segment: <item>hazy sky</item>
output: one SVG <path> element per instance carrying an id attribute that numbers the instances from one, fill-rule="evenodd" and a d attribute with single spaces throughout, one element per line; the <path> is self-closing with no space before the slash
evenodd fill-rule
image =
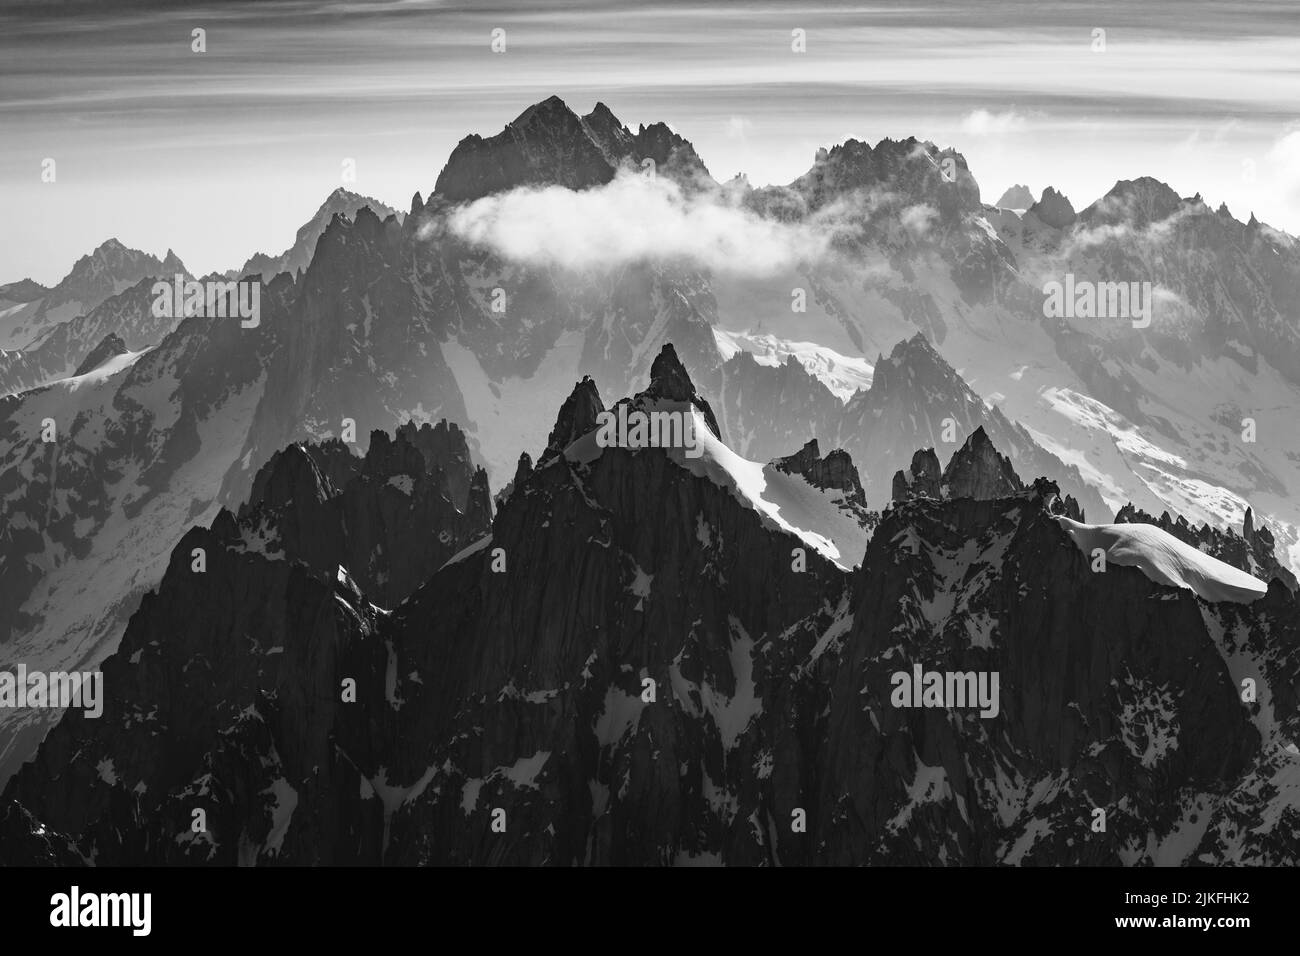
<path id="1" fill-rule="evenodd" d="M 990 203 L 1011 183 L 1058 187 L 1081 209 L 1121 179 L 1153 174 L 1178 189 L 1300 234 L 1300 2 L 970 0 L 936 3 L 819 4 L 604 2 L 585 0 L 473 3 L 350 0 L 199 4 L 0 0 L 0 283 L 27 276 L 52 284 L 83 254 L 110 236 L 160 256 L 170 246 L 198 273 L 240 265 L 253 251 L 278 252 L 338 184 L 406 209 L 415 190 L 427 194 L 453 145 L 467 133 L 493 134 L 530 104 L 556 92 L 581 113 L 603 99 L 628 126 L 663 120 L 691 141 L 717 179 L 744 171 L 755 184 L 790 181 L 808 168 L 819 145 L 913 135 L 961 150 Z M 791 30 L 806 30 L 806 53 L 791 51 Z M 195 28 L 206 30 L 206 53 L 190 50 Z M 490 51 L 495 28 L 505 29 L 506 53 Z M 56 182 L 42 183 L 42 162 L 55 159 Z M 355 160 L 356 182 L 341 181 L 344 159 Z M 1105 30 L 1105 52 L 1093 51 L 1097 28 Z"/>

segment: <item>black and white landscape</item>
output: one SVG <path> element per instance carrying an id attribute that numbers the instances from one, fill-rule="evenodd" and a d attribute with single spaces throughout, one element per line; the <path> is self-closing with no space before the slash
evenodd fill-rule
<path id="1" fill-rule="evenodd" d="M 937 144 L 900 125 L 826 140 L 784 186 L 713 174 L 687 123 L 670 114 L 627 122 L 600 98 L 533 90 L 506 124 L 487 110 L 408 201 L 386 205 L 350 183 L 325 191 L 287 249 L 248 236 L 248 257 L 200 274 L 170 247 L 153 254 L 107 238 L 52 283 L 0 276 L 0 864 L 1295 866 L 1300 847 L 1300 243 L 1261 207 L 1243 216 L 1136 169 L 1099 195 L 1065 195 L 1047 166 L 995 202 L 958 142 Z M 54 674 L 99 674 L 97 706 L 57 706 Z M 610 424 L 655 417 L 686 424 L 680 442 L 638 440 Z M 185 289 L 236 289 L 228 309 Z M 773 55 L 800 56 L 786 27 Z"/>

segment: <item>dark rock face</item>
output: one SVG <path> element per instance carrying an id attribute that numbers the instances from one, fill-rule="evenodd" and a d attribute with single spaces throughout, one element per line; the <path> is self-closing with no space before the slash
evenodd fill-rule
<path id="1" fill-rule="evenodd" d="M 634 135 L 618 121 L 605 104 L 598 104 L 591 114 L 580 118 L 556 95 L 525 110 L 498 135 L 485 139 L 477 135 L 468 136 L 459 143 L 436 181 L 435 195 L 451 202 L 463 202 L 520 186 L 555 185 L 573 189 L 584 189 L 610 182 L 620 168 L 637 169 L 647 159 L 656 163 L 656 171 L 690 180 L 709 176 L 690 143 L 670 131 L 664 123 L 642 128 Z"/>
<path id="2" fill-rule="evenodd" d="M 335 216 L 341 216 L 347 221 L 353 220 L 361 208 L 367 208 L 383 219 L 396 214 L 394 210 L 380 202 L 339 187 L 328 196 L 310 220 L 299 227 L 292 246 L 277 256 L 258 253 L 248 259 L 242 267 L 226 273 L 228 279 L 241 279 L 248 276 L 259 276 L 266 282 L 284 271 L 296 276 L 306 269 L 314 255 L 316 244 Z"/>
<path id="3" fill-rule="evenodd" d="M 869 532 L 879 523 L 879 513 L 868 509 L 866 497 L 851 457 L 843 449 L 833 449 L 824 458 L 820 457 L 817 439 L 810 439 L 797 454 L 773 460 L 771 467 L 789 474 L 800 476 L 812 487 L 831 492 L 839 492 L 837 503 L 839 510 L 853 519 L 860 527 Z"/>
<path id="4" fill-rule="evenodd" d="M 827 622 L 817 593 L 842 589 L 843 573 L 810 552 L 806 572 L 791 571 L 790 552 L 800 542 L 769 531 L 729 494 L 675 466 L 663 455 L 614 449 L 583 470 L 560 458 L 538 472 L 506 504 L 494 525 L 492 545 L 509 555 L 509 571 L 493 575 L 484 552 L 447 569 L 403 609 L 398 639 L 421 672 L 436 659 L 478 660 L 467 669 L 447 669 L 421 687 L 421 708 L 434 707 L 441 720 L 425 739 L 442 741 L 410 765 L 412 775 L 438 765 L 434 783 L 394 819 L 390 861 L 452 863 L 491 860 L 520 863 L 659 864 L 709 856 L 733 846 L 737 861 L 762 862 L 763 852 L 743 826 L 735 826 L 725 793 L 740 792 L 763 759 L 743 733 L 762 688 L 778 678 L 759 651 L 769 638 L 792 631 L 813 640 L 817 621 Z M 495 846 L 481 833 L 495 807 L 525 824 L 508 846 Z M 446 592 L 464 596 L 447 617 L 440 612 Z M 470 702 L 460 715 L 436 700 Z M 537 621 L 537 606 L 559 617 Z"/>
<path id="5" fill-rule="evenodd" d="M 981 427 L 976 430 L 950 460 L 948 465 L 941 473 L 938 458 L 933 449 L 917 450 L 908 471 L 898 471 L 893 478 L 892 502 L 903 502 L 916 498 L 945 499 L 969 498 L 991 500 L 1019 494 L 1027 489 L 1012 467 L 1009 459 L 999 453 Z M 1044 477 L 1034 480 L 1032 491 L 1050 513 L 1064 515 L 1082 523 L 1086 515 L 1071 495 L 1061 496 L 1057 484 Z"/>
<path id="6" fill-rule="evenodd" d="M 649 126 L 641 125 L 632 140 L 632 155 L 642 162 L 647 159 L 654 161 L 657 174 L 663 174 L 678 181 L 687 187 L 707 188 L 714 185 L 714 181 L 691 143 L 672 131 L 664 122 L 658 122 Z M 584 119 L 590 122 L 590 116 Z M 604 104 L 597 104 L 600 109 Z"/>
<path id="7" fill-rule="evenodd" d="M 1040 199 L 1029 208 L 1029 212 L 1042 222 L 1056 229 L 1064 229 L 1073 224 L 1076 218 L 1075 210 L 1067 197 L 1049 186 L 1045 188 Z"/>
<path id="8" fill-rule="evenodd" d="M 499 134 L 487 139 L 474 135 L 465 138 L 457 146 L 437 180 L 434 193 L 453 202 L 474 199 L 518 186 L 540 184 L 579 189 L 610 182 L 616 170 L 598 144 L 585 132 L 581 119 L 555 96 L 527 109 Z"/>
<path id="9" fill-rule="evenodd" d="M 651 382 L 647 392 L 651 398 L 687 402 L 692 401 L 697 397 L 694 385 L 679 359 L 672 345 L 665 345 L 651 366 Z"/>
<path id="10" fill-rule="evenodd" d="M 103 716 L 95 721 L 72 709 L 49 735 L 35 759 L 12 780 L 5 794 L 26 806 L 41 806 L 42 823 L 58 819 L 56 830 L 76 835 L 77 846 L 100 862 L 234 864 L 312 859 L 342 863 L 375 858 L 383 820 L 360 803 L 360 778 L 346 755 L 360 751 L 339 688 L 346 677 L 383 699 L 386 654 L 377 634 L 381 612 L 363 600 L 344 577 L 323 580 L 298 561 L 278 560 L 240 549 L 228 511 L 212 530 L 194 529 L 180 542 L 158 592 L 145 597 L 116 654 L 102 666 L 107 699 Z M 193 573 L 190 554 L 197 547 L 206 551 L 206 572 Z M 318 794 L 330 794 L 317 822 L 305 828 Z M 76 787 L 56 800 L 42 800 L 41 791 Z M 9 863 L 14 835 L 9 831 L 1 842 Z M 285 833 L 284 822 L 297 818 L 299 832 Z M 72 759 L 84 745 L 95 760 Z M 349 807 L 335 827 L 328 820 L 341 816 L 335 806 Z"/>
<path id="11" fill-rule="evenodd" d="M 892 484 L 892 501 L 901 501 L 916 497 L 942 498 L 942 474 L 938 458 L 933 449 L 927 448 L 916 451 L 908 470 L 896 472 Z"/>
<path id="12" fill-rule="evenodd" d="M 717 420 L 707 400 L 698 394 L 694 384 L 680 360 L 672 343 L 664 345 L 652 364 L 650 372 L 650 384 L 643 394 L 645 398 L 652 400 L 664 400 L 690 403 L 702 411 L 707 425 L 716 437 L 721 437 Z"/>
<path id="13" fill-rule="evenodd" d="M 514 477 L 511 482 L 499 491 L 494 499 L 498 509 L 512 495 L 515 488 L 521 488 L 533 471 L 533 462 L 527 452 L 523 452 L 520 456 Z"/>
<path id="14" fill-rule="evenodd" d="M 449 475 L 469 467 L 463 432 L 443 424 L 453 451 L 432 462 L 409 437 L 423 430 L 372 435 L 368 454 L 344 464 L 345 445 L 290 446 L 259 471 L 255 499 L 236 517 L 223 509 L 210 529 L 193 528 L 176 548 L 158 593 L 146 596 L 117 653 L 104 667 L 108 701 L 101 721 L 71 710 L 26 774 L 40 779 L 44 760 L 63 760 L 67 741 L 93 736 L 113 755 L 70 776 L 93 790 L 65 803 L 57 814 L 86 846 L 122 862 L 244 862 L 307 858 L 341 863 L 373 858 L 382 839 L 382 815 L 348 823 L 322 847 L 283 842 L 289 819 L 321 787 L 346 806 L 356 806 L 361 786 L 355 767 L 339 765 L 338 748 L 360 755 L 348 742 L 353 732 L 334 724 L 347 707 L 341 681 L 349 679 L 388 707 L 394 681 L 393 660 L 377 637 L 383 606 L 396 606 L 460 549 L 487 533 L 492 515 L 484 472 L 459 477 L 469 487 L 467 512 L 452 505 Z M 57 836 L 32 827 L 16 803 L 5 810 L 4 862 L 65 855 Z M 188 833 L 189 801 L 207 812 L 211 836 L 178 841 L 111 829 L 125 812 L 137 827 L 146 816 Z M 132 778 L 132 792 L 105 781 Z M 376 847 L 362 846 L 368 832 Z"/>
<path id="15" fill-rule="evenodd" d="M 75 376 L 86 374 L 98 368 L 111 358 L 118 355 L 125 354 L 128 350 L 122 338 L 114 333 L 109 333 L 91 352 L 74 371 Z"/>
<path id="16" fill-rule="evenodd" d="M 793 535 L 774 527 L 729 490 L 683 468 L 659 449 L 610 449 L 584 464 L 559 455 L 519 472 L 487 536 L 446 562 L 426 548 L 452 526 L 471 539 L 487 525 L 487 486 L 469 478 L 477 519 L 452 509 L 443 472 L 403 435 L 372 435 L 366 459 L 350 466 L 338 446 L 290 446 L 256 476 L 257 502 L 181 539 L 157 594 L 148 594 L 104 670 L 107 693 L 102 720 L 71 710 L 3 793 L 0 862 L 194 863 L 585 864 L 1010 864 L 1293 863 L 1299 832 L 1282 779 L 1299 729 L 1300 603 L 1278 583 L 1253 605 L 1209 604 L 1124 566 L 1098 574 L 1053 518 L 1063 499 L 1048 479 L 1000 497 L 913 497 L 883 514 L 858 571 L 840 569 Z M 895 692 L 913 669 L 969 674 L 985 697 L 936 707 L 900 706 Z M 772 467 L 853 496 L 860 486 L 852 462 L 811 442 Z M 975 439 L 960 473 L 1006 476 Z M 1258 681 L 1265 706 L 1240 702 L 1243 676 Z M 938 473 L 933 454 L 916 456 L 920 476 Z M 1200 827 L 1190 840 L 1175 836 L 1194 813 Z M 687 385 L 665 371 L 660 388 Z"/>
<path id="17" fill-rule="evenodd" d="M 1237 699 L 1236 674 L 1219 636 L 1224 620 L 1255 613 L 1238 605 L 1207 606 L 1188 592 L 1158 588 L 1139 573 L 1090 574 L 1084 554 L 1063 544 L 1043 504 L 1056 490 L 1046 484 L 1010 499 L 909 500 L 887 513 L 871 544 L 854 592 L 853 627 L 844 640 L 830 692 L 817 761 L 828 769 L 813 785 L 818 818 L 805 860 L 832 863 L 1131 864 L 1153 860 L 1188 806 L 1187 792 L 1216 794 L 1203 839 L 1168 862 L 1210 862 L 1232 857 L 1234 822 L 1259 811 L 1259 798 L 1248 797 L 1249 809 L 1234 804 L 1284 761 L 1271 742 L 1282 726 L 1294 726 L 1294 709 L 1279 723 L 1262 721 Z M 981 717 L 977 711 L 891 707 L 891 676 L 915 664 L 926 669 L 999 673 L 1000 699 L 997 716 Z M 1296 826 L 1288 824 L 1250 842 L 1253 862 L 1284 859 Z M 1269 609 L 1255 623 L 1274 634 L 1296 628 Z M 1106 833 L 1089 831 L 1095 808 L 1106 810 Z M 1263 655 L 1249 666 L 1253 674 L 1272 669 Z"/>
<path id="18" fill-rule="evenodd" d="M 610 449 L 588 467 L 557 458 L 528 475 L 493 523 L 491 545 L 441 569 L 390 618 L 373 607 L 358 573 L 330 572 L 321 512 L 342 497 L 369 495 L 364 474 L 333 498 L 312 454 L 288 450 L 277 465 L 287 479 L 258 480 L 267 498 L 237 521 L 226 514 L 210 531 L 195 529 L 180 544 L 158 595 L 147 598 L 105 674 L 112 699 L 99 723 L 71 713 L 7 792 L 106 862 L 373 862 L 462 861 L 670 863 L 680 854 L 707 854 L 724 832 L 715 816 L 716 786 L 750 775 L 756 754 L 735 753 L 766 677 L 757 649 L 765 640 L 830 623 L 824 597 L 844 590 L 848 575 L 812 551 L 798 572 L 789 559 L 799 539 L 773 531 L 728 492 L 654 453 Z M 492 850 L 470 820 L 486 819 L 492 805 L 502 805 L 520 836 L 510 850 Z M 278 501 L 277 549 L 248 540 Z M 194 808 L 207 809 L 208 834 L 181 839 Z M 79 795 L 58 802 L 41 797 L 59 783 L 77 779 Z M 204 620 L 181 640 L 160 640 L 187 615 Z M 207 575 L 190 572 L 194 547 L 208 549 Z M 340 679 L 357 679 L 356 704 L 340 701 Z M 67 740 L 92 738 L 70 770 Z M 644 676 L 656 681 L 658 703 L 641 704 Z M 677 809 L 658 821 L 648 808 L 666 799 Z M 762 858 L 740 833 L 738 851 L 755 863 Z M 113 753 L 113 784 L 95 770 Z M 158 698 L 151 685 L 165 678 L 172 691 Z M 494 570 L 498 547 L 507 564 Z"/>
<path id="19" fill-rule="evenodd" d="M 513 482 L 517 486 L 522 486 L 532 472 L 533 468 L 531 459 L 527 452 L 522 452 L 519 461 Z"/>
<path id="20" fill-rule="evenodd" d="M 0 805 L 0 835 L 6 840 L 0 854 L 0 865 L 47 866 L 80 866 L 86 862 L 76 850 L 75 844 L 62 835 L 50 832 L 16 801 L 9 800 Z"/>
<path id="21" fill-rule="evenodd" d="M 548 460 L 560 454 L 574 441 L 597 427 L 597 416 L 606 409 L 595 383 L 590 377 L 585 377 L 577 385 L 561 407 L 555 424 L 549 436 L 547 446 L 538 461 L 539 466 Z"/>
<path id="22" fill-rule="evenodd" d="M 471 510 L 471 491 L 487 479 L 473 463 L 467 436 L 459 426 L 443 418 L 435 425 L 424 423 L 417 427 L 412 421 L 397 427 L 397 438 L 416 448 L 422 455 L 429 472 L 442 471 L 451 503 L 462 512 Z"/>
<path id="23" fill-rule="evenodd" d="M 997 451 L 981 426 L 976 429 L 951 459 L 942 476 L 942 484 L 948 497 L 994 498 L 1010 496 L 1023 489 L 1023 485 L 1007 458 Z"/>
<path id="24" fill-rule="evenodd" d="M 1242 532 L 1239 536 L 1231 529 L 1221 530 L 1206 524 L 1194 528 L 1181 514 L 1173 518 L 1165 511 L 1157 518 L 1129 504 L 1124 506 L 1116 516 L 1116 523 L 1141 523 L 1154 525 L 1183 541 L 1222 561 L 1240 569 L 1264 581 L 1278 580 L 1294 594 L 1300 587 L 1294 574 L 1280 564 L 1275 553 L 1275 542 L 1268 528 L 1262 524 L 1256 527 L 1252 510 L 1248 507 L 1245 513 Z"/>
<path id="25" fill-rule="evenodd" d="M 373 603 L 394 608 L 451 556 L 486 533 L 491 521 L 491 501 L 484 471 L 472 468 L 463 432 L 443 421 L 438 427 L 445 436 L 440 454 L 433 450 L 432 427 L 399 429 L 394 440 L 382 432 L 373 433 L 365 458 L 354 458 L 341 442 L 289 446 L 262 469 L 254 482 L 254 496 L 239 512 L 238 528 L 226 528 L 247 547 L 301 561 L 326 580 L 342 566 Z M 455 504 L 455 489 L 466 488 L 463 504 Z"/>
<path id="26" fill-rule="evenodd" d="M 241 517 L 265 501 L 280 502 L 291 501 L 295 498 L 291 490 L 269 488 L 273 479 L 279 481 L 296 471 L 309 473 L 312 481 L 324 486 L 309 496 L 326 500 L 360 473 L 363 459 L 357 456 L 347 444 L 336 438 L 318 443 L 300 443 L 275 453 L 267 463 L 259 469 L 253 480 L 249 500 L 238 509 Z M 285 457 L 307 458 L 313 466 L 310 472 L 300 464 L 297 468 L 280 466 Z"/>
<path id="27" fill-rule="evenodd" d="M 849 455 L 841 449 L 834 449 L 821 459 L 817 439 L 810 439 L 796 455 L 775 460 L 773 464 L 779 469 L 788 473 L 801 475 L 815 488 L 844 490 L 850 499 L 865 505 L 866 499 L 856 470 Z"/>

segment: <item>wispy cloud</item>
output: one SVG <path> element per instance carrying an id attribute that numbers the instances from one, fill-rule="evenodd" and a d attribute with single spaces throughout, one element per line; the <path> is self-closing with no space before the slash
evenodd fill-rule
<path id="1" fill-rule="evenodd" d="M 915 238 L 920 239 L 927 234 L 933 221 L 938 217 L 938 211 L 929 205 L 913 205 L 905 208 L 900 215 L 900 221 L 904 228 Z"/>
<path id="2" fill-rule="evenodd" d="M 738 116 L 732 116 L 727 120 L 726 127 L 726 134 L 729 139 L 741 139 L 745 138 L 753 126 L 753 122 L 744 117 Z"/>
<path id="3" fill-rule="evenodd" d="M 1002 134 L 1023 129 L 1026 125 L 1025 117 L 1011 110 L 996 113 L 980 108 L 967 113 L 962 119 L 960 126 L 962 132 L 975 136 L 981 136 Z"/>
<path id="4" fill-rule="evenodd" d="M 1267 154 L 1268 170 L 1285 198 L 1292 202 L 1300 202 L 1300 126 L 1282 135 L 1274 144 Z"/>
<path id="5" fill-rule="evenodd" d="M 561 187 L 523 188 L 480 199 L 453 212 L 446 222 L 452 233 L 469 242 L 488 247 L 508 260 L 579 270 L 612 268 L 638 262 L 682 263 L 730 274 L 767 275 L 828 256 L 839 224 L 836 212 L 825 212 L 795 223 L 766 219 L 731 199 L 724 191 L 686 192 L 673 180 L 625 172 L 606 185 L 578 192 Z"/>

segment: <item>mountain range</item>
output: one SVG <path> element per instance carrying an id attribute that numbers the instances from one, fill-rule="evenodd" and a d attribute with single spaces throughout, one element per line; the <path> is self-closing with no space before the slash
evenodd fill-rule
<path id="1" fill-rule="evenodd" d="M 1276 580 L 1250 602 L 1212 601 L 1122 559 L 1098 573 L 1066 529 L 1149 528 L 1157 539 L 1178 540 L 1151 525 L 1088 526 L 1048 478 L 1025 485 L 980 429 L 953 455 L 932 495 L 917 484 L 881 513 L 867 513 L 855 466 L 843 450 L 821 456 L 816 442 L 765 466 L 742 458 L 718 439 L 711 407 L 667 345 L 632 408 L 689 413 L 704 436 L 704 453 L 599 446 L 594 425 L 606 405 L 589 377 L 565 401 L 535 468 L 524 467 L 492 516 L 482 470 L 470 472 L 463 435 L 452 425 L 375 434 L 363 459 L 338 442 L 288 446 L 259 471 L 250 501 L 185 534 L 104 667 L 107 698 L 100 720 L 71 710 L 4 792 L 0 839 L 7 863 L 181 864 L 1013 864 L 1104 865 L 1295 862 L 1298 599 Z M 989 711 L 899 708 L 889 687 L 915 666 L 997 674 L 996 705 Z M 1178 571 L 1223 583 L 1248 574 L 1189 547 Z M 1249 678 L 1259 689 L 1243 707 L 1238 683 Z M 457 508 L 456 481 L 470 490 Z"/>
<path id="2" fill-rule="evenodd" d="M 583 117 L 552 96 L 491 136 L 468 135 L 407 213 L 338 189 L 281 255 L 256 255 L 222 277 L 261 279 L 261 323 L 152 315 L 152 282 L 190 273 L 170 250 L 161 260 L 107 241 L 51 290 L 23 280 L 0 290 L 0 667 L 105 671 L 111 704 L 101 722 L 48 711 L 0 712 L 0 782 L 43 749 L 6 790 L 5 843 L 46 859 L 128 862 L 1280 862 L 1291 852 L 1300 512 L 1293 413 L 1300 407 L 1300 253 L 1293 237 L 1143 178 L 1122 182 L 1082 212 L 1049 186 L 1027 207 L 985 204 L 962 155 L 916 139 L 847 142 L 818 152 L 808 173 L 782 188 L 715 181 L 690 143 L 663 123 L 628 129 L 601 103 Z M 717 214 L 749 236 L 796 235 L 796 249 L 757 273 L 666 251 L 576 264 L 523 255 L 464 225 L 508 200 L 577 195 L 619 210 L 625 185 L 648 179 L 674 207 Z M 1261 582 L 1258 601 L 1226 604 L 1172 583 L 1222 573 L 1193 561 L 1156 580 L 1122 558 L 1101 576 L 1060 519 L 1095 528 L 1145 527 Z M 585 452 L 603 393 L 695 411 L 708 441 L 703 465 L 652 452 Z M 890 709 L 887 660 L 1001 672 L 1003 701 L 996 719 Z M 1043 284 L 1070 275 L 1080 281 L 1152 283 L 1153 322 L 1044 315 Z M 199 798 L 210 808 L 211 839 L 179 839 Z M 1099 806 L 1116 810 L 1103 840 L 1075 821 Z M 480 822 L 494 806 L 521 825 L 502 841 Z M 1243 676 L 1261 687 L 1255 706 L 1236 699 Z M 208 554 L 205 578 L 188 571 L 194 547 Z M 357 681 L 355 704 L 335 692 L 345 674 Z M 807 834 L 793 840 L 793 809 L 805 811 Z M 643 679 L 656 681 L 658 701 L 641 701 Z M 1108 530 L 1131 551 L 1151 544 Z"/>

